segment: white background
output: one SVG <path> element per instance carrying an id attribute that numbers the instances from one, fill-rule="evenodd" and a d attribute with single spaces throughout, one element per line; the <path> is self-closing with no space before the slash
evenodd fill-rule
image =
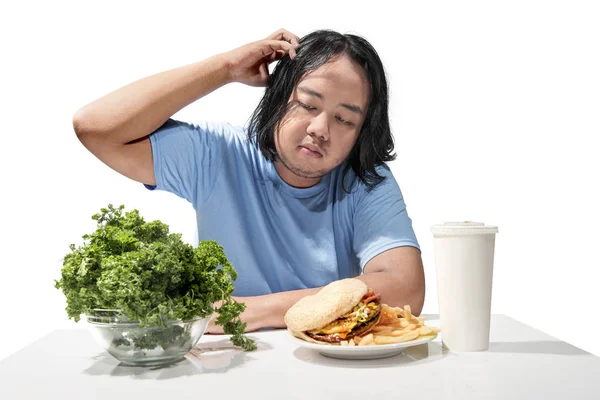
<path id="1" fill-rule="evenodd" d="M 598 307 L 600 303 L 599 276 L 599 154 L 596 138 L 600 133 L 600 7 L 595 1 L 522 1 L 454 2 L 410 1 L 396 2 L 393 10 L 387 1 L 283 2 L 253 1 L 234 6 L 227 2 L 161 2 L 156 6 L 146 2 L 24 2 L 0 9 L 1 64 L 0 87 L 2 122 L 0 136 L 1 226 L 0 257 L 0 359 L 55 329 L 77 326 L 66 318 L 64 297 L 54 286 L 70 243 L 82 244 L 81 236 L 95 229 L 91 216 L 109 203 L 138 209 L 147 220 L 160 219 L 190 242 L 195 240 L 194 214 L 190 205 L 170 194 L 151 192 L 104 166 L 77 141 L 70 122 L 76 109 L 115 89 L 141 77 L 200 60 L 262 38 L 282 27 L 301 36 L 321 27 L 364 36 L 376 47 L 388 72 L 391 95 L 390 112 L 398 159 L 390 165 L 404 194 L 423 253 L 427 282 L 425 313 L 438 312 L 430 226 L 446 220 L 475 220 L 498 226 L 492 311 L 510 316 L 594 354 L 600 355 Z M 181 111 L 175 118 L 224 120 L 243 125 L 261 97 L 262 89 L 234 84 L 221 89 Z"/>

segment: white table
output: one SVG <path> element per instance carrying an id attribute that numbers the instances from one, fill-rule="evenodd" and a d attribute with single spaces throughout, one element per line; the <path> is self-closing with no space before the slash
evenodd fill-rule
<path id="1" fill-rule="evenodd" d="M 439 338 L 427 344 L 410 348 L 398 356 L 376 360 L 340 360 L 325 357 L 312 350 L 296 347 L 289 339 L 285 330 L 259 332 L 249 335 L 257 340 L 258 350 L 254 352 L 243 352 L 232 347 L 227 337 L 206 335 L 198 343 L 199 357 L 188 354 L 185 359 L 169 367 L 157 368 L 129 367 L 121 365 L 97 345 L 90 332 L 84 329 L 56 330 L 0 362 L 0 399 L 173 399 L 300 399 L 305 400 L 332 399 L 512 399 L 600 399 L 600 362 L 599 358 L 503 315 L 493 315 L 492 320 L 490 349 L 486 352 L 456 355 L 444 348 Z M 436 319 L 436 315 L 426 315 L 427 320 Z"/>

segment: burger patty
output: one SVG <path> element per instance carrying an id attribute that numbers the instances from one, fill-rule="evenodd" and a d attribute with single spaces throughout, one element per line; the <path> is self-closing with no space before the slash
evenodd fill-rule
<path id="1" fill-rule="evenodd" d="M 374 318 L 362 324 L 357 326 L 343 337 L 339 333 L 331 334 L 313 334 L 309 332 L 306 332 L 306 335 L 316 340 L 331 343 L 338 343 L 344 340 L 348 340 L 353 338 L 356 336 L 360 336 L 370 331 L 379 321 L 380 317 L 380 313 L 377 313 Z"/>
<path id="2" fill-rule="evenodd" d="M 364 334 L 371 330 L 379 321 L 381 314 L 380 296 L 377 295 L 370 291 L 360 301 L 366 305 L 372 303 L 376 304 L 375 312 L 370 313 L 369 319 L 361 323 L 356 324 L 348 331 L 336 333 L 324 333 L 316 331 L 308 331 L 304 333 L 315 340 L 331 343 L 338 343 L 344 340 L 349 340 L 355 336 L 359 336 Z M 348 316 L 343 316 L 329 325 L 337 325 L 352 324 L 356 321 L 352 321 Z"/>

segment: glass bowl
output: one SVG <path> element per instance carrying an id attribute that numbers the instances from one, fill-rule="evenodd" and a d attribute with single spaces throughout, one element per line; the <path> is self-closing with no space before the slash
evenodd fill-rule
<path id="1" fill-rule="evenodd" d="M 183 358 L 196 344 L 205 332 L 211 318 L 196 318 L 188 321 L 176 320 L 165 321 L 165 327 L 152 326 L 141 328 L 139 322 L 128 320 L 119 310 L 97 309 L 85 316 L 93 336 L 100 345 L 111 355 L 125 365 L 142 366 L 155 366 L 173 363 Z"/>

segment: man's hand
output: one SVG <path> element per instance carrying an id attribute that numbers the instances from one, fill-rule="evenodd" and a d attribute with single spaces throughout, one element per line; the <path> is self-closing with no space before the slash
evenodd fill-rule
<path id="1" fill-rule="evenodd" d="M 250 86 L 266 86 L 269 76 L 268 65 L 282 58 L 289 53 L 291 59 L 295 58 L 296 54 L 295 50 L 299 44 L 299 37 L 283 29 L 280 29 L 269 36 L 265 39 L 250 43 L 223 54 L 224 58 L 227 60 L 231 81 L 243 83 Z"/>
<path id="2" fill-rule="evenodd" d="M 235 302 L 245 303 L 246 307 L 245 311 L 239 316 L 242 322 L 246 323 L 246 327 L 245 332 L 252 332 L 269 326 L 269 320 L 266 316 L 265 309 L 269 303 L 268 296 L 274 296 L 272 295 L 268 295 L 264 296 L 244 297 L 232 297 Z M 208 327 L 206 333 L 213 334 L 223 334 L 224 332 L 222 326 L 216 324 L 216 320 L 219 314 L 215 311 L 211 319 Z M 218 302 L 213 305 L 215 309 L 219 308 L 222 302 Z"/>

